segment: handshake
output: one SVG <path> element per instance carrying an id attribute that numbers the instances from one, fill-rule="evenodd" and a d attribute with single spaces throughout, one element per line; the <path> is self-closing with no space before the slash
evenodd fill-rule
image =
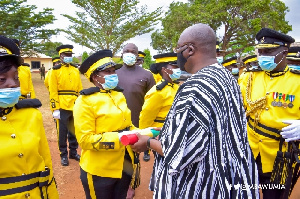
<path id="1" fill-rule="evenodd" d="M 120 133 L 119 132 L 119 137 L 120 141 L 124 146 L 131 145 L 135 144 L 138 140 L 138 137 L 135 130 L 131 131 L 124 131 Z M 160 131 L 153 129 L 153 127 L 151 127 L 137 131 L 142 135 L 145 135 L 150 137 L 153 138 L 154 138 L 159 135 Z"/>

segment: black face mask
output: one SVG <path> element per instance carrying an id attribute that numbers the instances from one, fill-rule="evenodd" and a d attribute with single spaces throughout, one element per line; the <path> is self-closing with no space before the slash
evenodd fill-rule
<path id="1" fill-rule="evenodd" d="M 177 64 L 179 67 L 181 71 L 186 71 L 185 67 L 183 66 L 186 64 L 187 60 L 188 59 L 184 57 L 182 53 L 184 53 L 182 52 L 186 50 L 186 49 L 178 53 L 177 54 Z"/>

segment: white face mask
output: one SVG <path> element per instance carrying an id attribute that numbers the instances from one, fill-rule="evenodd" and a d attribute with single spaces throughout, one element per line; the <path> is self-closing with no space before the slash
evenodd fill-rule
<path id="1" fill-rule="evenodd" d="M 136 63 L 136 59 L 137 59 L 136 55 L 135 55 L 132 53 L 124 53 L 123 56 L 123 61 L 126 65 L 131 66 L 135 64 Z"/>

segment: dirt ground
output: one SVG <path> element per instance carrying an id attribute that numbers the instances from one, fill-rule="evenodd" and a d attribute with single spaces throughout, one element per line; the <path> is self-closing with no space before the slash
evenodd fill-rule
<path id="1" fill-rule="evenodd" d="M 70 161 L 69 166 L 65 167 L 61 166 L 59 152 L 57 142 L 57 136 L 55 126 L 49 106 L 49 94 L 41 79 L 39 73 L 32 73 L 32 77 L 34 88 L 36 93 L 36 97 L 42 102 L 43 106 L 39 108 L 43 115 L 43 118 L 45 130 L 48 140 L 52 158 L 54 174 L 57 183 L 60 199 L 84 199 L 85 195 L 83 189 L 79 176 L 80 170 L 78 162 L 72 159 L 68 161 Z M 141 185 L 136 190 L 135 199 L 152 199 L 152 192 L 148 190 L 148 186 L 152 170 L 153 162 L 154 159 L 151 153 L 151 158 L 149 162 L 144 162 L 141 155 Z M 300 183 L 299 180 L 295 187 L 290 199 L 300 199 Z M 84 88 L 88 88 L 94 86 L 82 75 L 82 83 Z M 80 148 L 78 151 L 80 155 Z"/>

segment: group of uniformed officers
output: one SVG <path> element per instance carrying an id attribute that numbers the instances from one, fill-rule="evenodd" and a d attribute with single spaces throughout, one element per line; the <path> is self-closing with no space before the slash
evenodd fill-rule
<path id="1" fill-rule="evenodd" d="M 128 45 L 122 55 L 124 66 L 115 63 L 112 59 L 112 52 L 108 50 L 101 50 L 94 53 L 84 61 L 79 69 L 72 63 L 72 45 L 63 45 L 56 48 L 59 56 L 52 59 L 54 65 L 46 74 L 44 83 L 50 94 L 50 107 L 56 124 L 58 141 L 62 166 L 69 166 L 69 158 L 80 162 L 80 176 L 84 189 L 87 198 L 133 198 L 127 194 L 128 189 L 134 189 L 139 186 L 140 165 L 138 154 L 132 151 L 130 146 L 124 146 L 120 143 L 118 133 L 125 131 L 134 131 L 139 132 L 138 125 L 132 125 L 132 111 L 127 104 L 130 99 L 123 95 L 122 85 L 119 80 L 122 73 L 115 73 L 119 68 L 124 67 L 129 71 L 139 71 L 145 54 L 138 51 L 136 45 Z M 295 164 L 286 172 L 288 165 L 281 165 L 279 153 L 289 152 L 296 143 L 300 138 L 300 85 L 298 81 L 300 73 L 300 47 L 289 47 L 295 41 L 292 37 L 268 28 L 263 28 L 255 35 L 258 43 L 255 47 L 258 53 L 244 57 L 239 68 L 236 56 L 223 60 L 222 51 L 217 42 L 216 55 L 218 62 L 231 71 L 239 83 L 244 102 L 247 121 L 248 140 L 257 164 L 260 184 L 271 184 L 277 183 L 287 186 L 289 190 L 278 188 L 262 188 L 263 198 L 279 198 L 290 194 L 298 176 Z M 1 151 L 0 160 L 0 198 L 58 198 L 53 172 L 49 148 L 43 127 L 41 113 L 36 109 L 42 105 L 35 97 L 29 65 L 21 61 L 19 43 L 0 35 L 0 124 L 2 128 L 0 132 L 0 147 Z M 142 107 L 138 114 L 140 130 L 150 127 L 162 127 L 180 84 L 179 80 L 181 72 L 176 63 L 177 53 L 165 53 L 154 56 L 155 62 L 145 74 L 150 73 L 152 79 L 156 80 L 156 85 L 146 90 L 142 100 Z M 83 90 L 81 81 L 80 72 L 95 86 Z M 142 78 L 128 86 L 134 89 L 141 90 L 145 89 L 140 85 L 146 80 Z M 293 180 L 286 183 L 286 178 L 290 173 L 295 174 Z M 77 153 L 78 143 L 82 149 L 81 156 Z M 67 139 L 69 144 L 69 152 L 67 148 Z M 135 76 L 133 72 L 129 75 Z"/>

